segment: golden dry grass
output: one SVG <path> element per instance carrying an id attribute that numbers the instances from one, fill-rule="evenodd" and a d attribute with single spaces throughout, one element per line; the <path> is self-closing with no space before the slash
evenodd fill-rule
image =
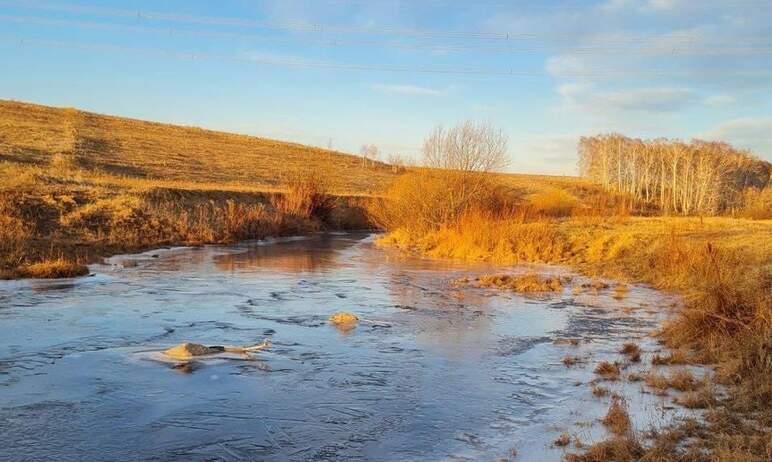
<path id="1" fill-rule="evenodd" d="M 368 223 L 358 198 L 329 196 L 318 186 L 311 187 L 306 183 L 289 183 L 285 193 L 275 193 L 197 188 L 194 184 L 181 189 L 154 185 L 148 179 L 133 183 L 125 178 L 111 184 L 111 175 L 77 168 L 64 170 L 59 164 L 44 167 L 6 163 L 0 164 L 0 277 L 36 277 L 47 274 L 51 277 L 65 272 L 30 270 L 36 264 L 50 260 L 59 261 L 60 257 L 70 261 L 90 262 L 102 256 L 165 245 L 182 244 L 223 243 L 274 236 L 305 233 L 327 228 L 342 229 L 367 227 Z"/>
<path id="2" fill-rule="evenodd" d="M 172 244 L 221 243 L 329 229 L 363 228 L 372 226 L 364 211 L 364 198 L 395 176 L 387 166 L 376 162 L 364 167 L 357 157 L 296 144 L 102 115 L 0 100 L 0 278 L 69 274 L 52 268 L 65 266 L 60 260 L 90 262 L 102 256 Z M 49 262 L 50 271 L 43 271 L 42 262 Z"/>
<path id="3" fill-rule="evenodd" d="M 675 310 L 661 337 L 675 350 L 653 357 L 654 364 L 682 364 L 696 360 L 719 364 L 715 380 L 730 388 L 727 398 L 716 403 L 757 424 L 724 426 L 721 433 L 708 433 L 685 448 L 676 444 L 669 446 L 670 453 L 661 448 L 656 449 L 664 461 L 678 453 L 683 457 L 697 446 L 707 447 L 720 459 L 726 440 L 741 448 L 750 460 L 760 460 L 763 446 L 744 441 L 772 422 L 772 352 L 772 221 L 725 218 L 626 217 L 616 216 L 601 219 L 596 216 L 559 218 L 526 216 L 516 211 L 508 216 L 487 212 L 470 211 L 454 222 L 430 232 L 413 234 L 397 230 L 381 241 L 429 256 L 470 261 L 485 261 L 507 265 L 525 262 L 545 262 L 571 265 L 587 275 L 648 283 L 658 288 L 676 291 L 683 296 L 684 305 Z M 583 460 L 600 460 L 604 457 L 625 457 L 649 451 L 636 441 L 616 438 L 592 447 Z M 700 389 L 695 379 L 682 372 L 673 377 L 647 377 L 647 382 L 661 393 L 671 388 L 697 393 Z M 701 406 L 711 402 L 707 397 L 689 394 L 682 398 L 685 406 Z M 618 366 L 608 363 L 599 368 L 601 378 L 619 378 Z M 596 289 L 577 289 L 599 292 L 609 287 L 605 285 Z"/>
<path id="4" fill-rule="evenodd" d="M 563 288 L 562 281 L 557 277 L 540 276 L 536 274 L 516 275 L 501 274 L 497 275 L 483 275 L 476 279 L 477 285 L 481 287 L 489 287 L 510 290 L 520 293 L 533 293 L 560 292 Z"/>
<path id="5" fill-rule="evenodd" d="M 390 166 L 376 162 L 364 169 L 360 158 L 339 152 L 269 139 L 97 114 L 71 109 L 66 109 L 9 101 L 0 101 L 0 161 L 48 166 L 54 158 L 57 165 L 74 166 L 89 170 L 98 170 L 119 177 L 251 187 L 262 189 L 283 189 L 285 184 L 298 175 L 323 172 L 331 173 L 329 189 L 336 194 L 368 194 L 383 187 L 394 175 Z"/>
<path id="6" fill-rule="evenodd" d="M 584 361 L 581 358 L 577 356 L 567 355 L 562 359 L 562 363 L 567 367 L 570 367 L 580 363 Z"/>
<path id="7" fill-rule="evenodd" d="M 602 421 L 603 425 L 611 432 L 617 435 L 626 435 L 631 429 L 631 423 L 627 408 L 625 401 L 621 398 L 614 396 L 612 398 L 610 406 Z"/>
<path id="8" fill-rule="evenodd" d="M 597 375 L 601 376 L 604 380 L 618 380 L 620 376 L 621 372 L 620 368 L 618 364 L 607 361 L 601 361 L 596 367 L 594 371 Z"/>
<path id="9" fill-rule="evenodd" d="M 23 266 L 19 268 L 19 272 L 22 277 L 45 279 L 68 278 L 88 275 L 88 269 L 85 265 L 59 257 L 61 258 L 47 260 Z"/>
<path id="10" fill-rule="evenodd" d="M 592 390 L 592 394 L 597 397 L 602 397 L 607 396 L 610 392 L 608 388 L 601 386 L 597 385 L 593 385 L 591 389 Z"/>
<path id="11" fill-rule="evenodd" d="M 696 389 L 698 385 L 698 381 L 694 377 L 687 369 L 679 369 L 667 375 L 661 374 L 654 372 L 650 372 L 646 377 L 646 384 L 651 387 L 660 392 L 663 392 L 670 388 L 680 391 L 692 391 Z"/>
<path id="12" fill-rule="evenodd" d="M 564 447 L 570 444 L 571 440 L 571 436 L 567 433 L 562 433 L 553 443 L 555 446 L 560 447 Z"/>
<path id="13" fill-rule="evenodd" d="M 637 344 L 630 342 L 627 343 L 625 343 L 620 351 L 622 354 L 626 355 L 631 362 L 641 362 L 641 349 Z"/>

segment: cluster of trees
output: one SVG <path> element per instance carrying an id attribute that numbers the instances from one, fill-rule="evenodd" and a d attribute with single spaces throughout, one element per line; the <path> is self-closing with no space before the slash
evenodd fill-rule
<path id="1" fill-rule="evenodd" d="M 746 191 L 750 189 L 761 190 L 769 185 L 772 172 L 772 164 L 759 159 L 745 151 L 738 150 L 726 143 L 695 140 L 689 143 L 666 139 L 643 140 L 629 138 L 615 133 L 581 138 L 578 146 L 580 175 L 599 183 L 607 190 L 629 194 L 638 199 L 657 204 L 665 213 L 692 214 L 715 214 L 731 212 L 742 208 Z"/>

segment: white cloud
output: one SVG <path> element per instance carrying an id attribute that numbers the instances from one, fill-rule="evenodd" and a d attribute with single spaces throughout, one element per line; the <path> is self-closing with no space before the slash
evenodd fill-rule
<path id="1" fill-rule="evenodd" d="M 323 64 L 330 64 L 323 61 L 315 60 L 300 56 L 288 54 L 262 51 L 248 51 L 240 54 L 242 59 L 257 63 L 272 64 L 278 64 L 290 66 L 311 66 Z"/>
<path id="2" fill-rule="evenodd" d="M 653 10 L 672 10 L 679 6 L 681 2 L 678 0 L 648 0 L 645 6 Z"/>
<path id="3" fill-rule="evenodd" d="M 676 88 L 648 88 L 623 91 L 601 94 L 601 98 L 605 100 L 606 104 L 615 109 L 624 110 L 662 112 L 668 112 L 677 110 L 685 106 L 694 100 L 694 94 L 691 90 Z"/>
<path id="4" fill-rule="evenodd" d="M 639 111 L 658 113 L 676 111 L 692 103 L 695 99 L 694 91 L 684 88 L 641 88 L 613 91 L 597 91 L 593 85 L 587 84 L 568 83 L 560 85 L 557 89 L 565 104 L 572 106 L 583 111 L 600 112 Z"/>
<path id="5" fill-rule="evenodd" d="M 576 175 L 577 155 L 577 145 L 580 135 L 566 134 L 558 135 L 531 135 L 517 138 L 513 146 L 513 160 L 518 165 L 518 169 L 536 173 L 542 173 L 562 175 Z M 520 158 L 519 153 L 528 155 Z"/>
<path id="6" fill-rule="evenodd" d="M 736 146 L 749 149 L 762 158 L 772 162 L 772 116 L 767 116 L 763 117 L 748 117 L 733 119 L 720 124 L 712 129 L 697 135 L 697 137 L 709 140 L 726 141 Z"/>
<path id="7" fill-rule="evenodd" d="M 385 93 L 392 94 L 414 96 L 440 96 L 446 94 L 447 90 L 442 90 L 414 85 L 400 84 L 375 84 L 371 86 L 374 90 Z"/>
<path id="8" fill-rule="evenodd" d="M 704 99 L 704 104 L 715 107 L 730 105 L 736 103 L 736 98 L 730 95 L 722 94 L 718 94 L 709 96 Z"/>

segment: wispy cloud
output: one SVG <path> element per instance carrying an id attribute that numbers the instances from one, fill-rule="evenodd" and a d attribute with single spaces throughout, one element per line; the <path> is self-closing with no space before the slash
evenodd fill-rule
<path id="1" fill-rule="evenodd" d="M 765 160 L 772 161 L 772 137 L 769 136 L 772 131 L 772 116 L 764 116 L 762 117 L 748 117 L 732 119 L 722 123 L 709 130 L 697 135 L 700 138 L 711 140 L 716 140 L 727 141 L 740 147 L 749 149 Z"/>
<path id="2" fill-rule="evenodd" d="M 447 93 L 447 89 L 438 89 L 414 85 L 404 84 L 374 84 L 370 87 L 376 91 L 391 94 L 413 96 L 441 96 Z"/>
<path id="3" fill-rule="evenodd" d="M 730 95 L 722 94 L 708 96 L 704 100 L 704 104 L 709 105 L 707 106 L 717 107 L 729 105 L 736 103 L 736 98 Z"/>
<path id="4" fill-rule="evenodd" d="M 641 88 L 613 91 L 597 91 L 592 84 L 570 83 L 560 85 L 557 89 L 565 104 L 576 107 L 581 110 L 614 112 L 625 111 L 668 112 L 676 111 L 695 101 L 697 97 L 692 90 L 684 88 L 671 88 L 667 87 L 655 88 Z"/>
<path id="5" fill-rule="evenodd" d="M 313 66 L 323 64 L 331 64 L 328 62 L 311 59 L 306 57 L 297 55 L 273 52 L 261 51 L 249 51 L 240 53 L 240 58 L 245 60 L 252 61 L 256 63 L 279 64 L 291 66 Z"/>

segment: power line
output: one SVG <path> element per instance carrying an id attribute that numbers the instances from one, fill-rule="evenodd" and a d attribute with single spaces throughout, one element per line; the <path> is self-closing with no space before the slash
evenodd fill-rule
<path id="1" fill-rule="evenodd" d="M 155 48 L 130 47 L 119 45 L 72 42 L 57 40 L 47 40 L 19 37 L 0 36 L 0 41 L 21 46 L 34 46 L 97 52 L 126 53 L 157 58 L 168 58 L 186 60 L 208 60 L 225 61 L 259 65 L 295 68 L 358 71 L 373 71 L 397 73 L 416 73 L 497 77 L 545 77 L 545 71 L 535 71 L 508 69 L 452 68 L 399 66 L 362 64 L 352 64 L 329 62 L 312 62 L 301 60 L 248 57 L 201 52 L 174 51 Z M 642 70 L 615 70 L 607 69 L 602 71 L 580 72 L 571 72 L 572 76 L 577 78 L 588 77 L 613 77 L 638 76 L 659 77 L 668 76 L 675 77 L 680 76 L 689 77 L 696 73 L 700 75 L 767 78 L 772 77 L 772 69 L 760 69 L 749 71 L 742 71 L 731 69 L 704 69 L 697 72 L 686 71 Z"/>
<path id="2" fill-rule="evenodd" d="M 96 30 L 110 30 L 134 33 L 152 33 L 163 35 L 255 40 L 277 44 L 294 44 L 304 41 L 298 37 L 289 39 L 234 32 L 191 30 L 175 28 L 165 28 L 88 21 L 46 18 L 27 16 L 0 15 L 0 20 L 24 24 L 32 24 L 59 27 L 72 27 Z M 643 54 L 696 55 L 759 54 L 772 52 L 772 45 L 763 45 L 703 46 L 699 47 L 689 46 L 690 40 L 684 38 L 681 43 L 653 45 L 641 45 L 630 48 L 624 43 L 616 43 L 612 45 L 576 46 L 561 49 L 561 53 L 584 54 L 609 53 L 627 53 L 634 52 Z M 546 52 L 554 47 L 549 45 L 539 46 L 515 46 L 506 44 L 496 47 L 473 45 L 429 45 L 387 42 L 372 40 L 339 40 L 312 40 L 313 45 L 329 47 L 354 46 L 375 46 L 440 53 L 463 52 L 487 52 L 512 54 L 521 53 Z"/>
<path id="3" fill-rule="evenodd" d="M 121 18 L 155 21 L 172 22 L 202 25 L 253 28 L 308 33 L 377 35 L 389 35 L 413 38 L 425 38 L 465 39 L 481 41 L 506 42 L 517 40 L 536 40 L 545 35 L 530 33 L 524 33 L 481 31 L 445 31 L 418 29 L 392 28 L 354 27 L 334 26 L 301 22 L 288 22 L 278 23 L 238 18 L 174 14 L 148 10 L 135 10 L 82 5 L 70 5 L 24 0 L 1 0 L 0 4 L 40 10 L 114 17 Z M 734 4 L 741 5 L 757 4 L 754 0 L 735 0 Z M 550 35 L 553 39 L 560 34 L 550 30 Z M 759 1 L 758 4 L 772 6 L 769 2 Z M 571 34 L 562 34 L 568 39 L 574 38 Z"/>

